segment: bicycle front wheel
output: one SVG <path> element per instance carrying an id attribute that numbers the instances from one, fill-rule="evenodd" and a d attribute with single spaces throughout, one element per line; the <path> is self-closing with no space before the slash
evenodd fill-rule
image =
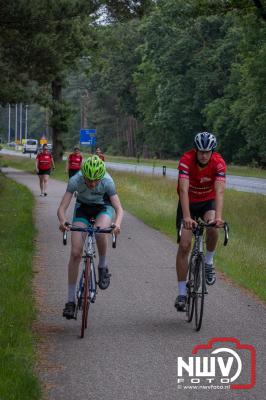
<path id="1" fill-rule="evenodd" d="M 195 326 L 197 332 L 201 329 L 203 314 L 204 306 L 205 284 L 205 264 L 204 257 L 201 253 L 197 258 L 196 263 L 196 267 L 194 276 L 195 280 Z"/>
<path id="2" fill-rule="evenodd" d="M 81 333 L 81 338 L 85 337 L 84 336 L 85 329 L 87 329 L 87 324 L 89 307 L 88 294 L 89 287 L 90 267 L 90 263 L 88 257 L 85 262 L 85 267 L 84 271 L 83 284 L 84 286 L 82 300 L 82 314 Z"/>
<path id="3" fill-rule="evenodd" d="M 187 322 L 191 322 L 193 317 L 194 311 L 195 298 L 194 287 L 194 274 L 195 266 L 194 264 L 195 260 L 191 255 L 189 262 L 189 267 L 187 285 L 186 283 L 187 289 L 187 301 L 186 310 Z"/>

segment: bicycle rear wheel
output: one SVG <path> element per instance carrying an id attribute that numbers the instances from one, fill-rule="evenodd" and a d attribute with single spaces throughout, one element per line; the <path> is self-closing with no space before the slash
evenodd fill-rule
<path id="1" fill-rule="evenodd" d="M 82 314 L 81 333 L 81 338 L 85 337 L 84 336 L 85 329 L 87 329 L 87 324 L 89 307 L 88 294 L 89 285 L 90 267 L 90 262 L 88 258 L 87 258 L 85 262 L 85 267 L 83 281 L 84 286 L 82 300 Z"/>
<path id="2" fill-rule="evenodd" d="M 203 314 L 204 306 L 205 284 L 205 264 L 204 257 L 201 253 L 197 258 L 196 262 L 195 277 L 195 323 L 196 331 L 199 331 L 201 329 Z"/>
<path id="3" fill-rule="evenodd" d="M 191 322 L 193 317 L 194 311 L 195 296 L 194 291 L 194 273 L 193 273 L 195 269 L 194 262 L 194 257 L 193 259 L 191 255 L 189 262 L 188 280 L 187 283 L 187 303 L 186 310 L 187 322 Z"/>

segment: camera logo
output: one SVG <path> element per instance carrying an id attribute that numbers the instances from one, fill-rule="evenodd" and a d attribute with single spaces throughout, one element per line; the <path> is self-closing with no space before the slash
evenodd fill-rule
<path id="1" fill-rule="evenodd" d="M 240 341 L 234 338 L 212 338 L 207 344 L 197 345 L 192 349 L 193 356 L 185 359 L 182 357 L 177 357 L 177 378 L 178 388 L 189 389 L 250 389 L 254 387 L 256 382 L 256 352 L 254 346 L 247 344 L 241 344 Z"/>

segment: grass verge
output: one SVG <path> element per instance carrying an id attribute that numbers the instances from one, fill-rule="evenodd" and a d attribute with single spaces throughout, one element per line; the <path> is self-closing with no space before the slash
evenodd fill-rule
<path id="1" fill-rule="evenodd" d="M 265 196 L 257 194 L 240 192 L 232 190 L 226 190 L 224 213 L 224 217 L 230 225 L 230 240 L 228 245 L 225 249 L 220 243 L 217 250 L 216 261 L 220 270 L 224 271 L 232 280 L 253 292 L 262 299 L 266 301 L 266 272 L 265 268 L 266 260 L 265 235 L 266 205 Z M 175 182 L 164 178 L 131 173 L 112 171 L 112 175 L 116 182 L 120 198 L 125 209 L 136 216 L 147 224 L 167 235 L 174 241 L 176 237 L 175 226 L 175 216 L 177 200 Z M 16 157 L 11 157 L 11 161 L 7 160 L 5 155 L 4 160 L 11 166 L 21 169 L 27 169 L 29 161 L 22 158 L 18 161 L 12 161 Z M 58 164 L 54 174 L 54 178 L 66 180 L 64 172 L 64 163 Z"/>
<path id="2" fill-rule="evenodd" d="M 1 234 L 0 247 L 0 257 L 1 261 L 0 270 L 1 277 L 0 284 L 1 301 L 0 310 L 1 317 L 0 334 L 0 400 L 30 400 L 41 399 L 41 390 L 35 371 L 35 340 L 31 328 L 35 316 L 32 289 L 32 261 L 34 250 L 33 240 L 35 235 L 35 231 L 33 223 L 32 212 L 34 205 L 34 198 L 26 188 L 7 179 L 0 172 L 0 230 Z"/>

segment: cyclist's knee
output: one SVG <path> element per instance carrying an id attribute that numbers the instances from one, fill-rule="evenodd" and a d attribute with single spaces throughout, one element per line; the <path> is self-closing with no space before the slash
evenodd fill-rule
<path id="1" fill-rule="evenodd" d="M 178 253 L 185 256 L 189 254 L 190 249 L 191 245 L 191 242 L 189 241 L 183 241 L 181 240 L 179 244 L 178 251 Z"/>
<path id="2" fill-rule="evenodd" d="M 217 238 L 218 236 L 218 232 L 217 228 L 213 227 L 209 227 L 208 229 L 207 227 L 207 231 L 206 234 L 207 238 Z"/>
<path id="3" fill-rule="evenodd" d="M 82 249 L 76 248 L 72 248 L 71 253 L 71 258 L 76 261 L 80 259 L 82 255 Z"/>

